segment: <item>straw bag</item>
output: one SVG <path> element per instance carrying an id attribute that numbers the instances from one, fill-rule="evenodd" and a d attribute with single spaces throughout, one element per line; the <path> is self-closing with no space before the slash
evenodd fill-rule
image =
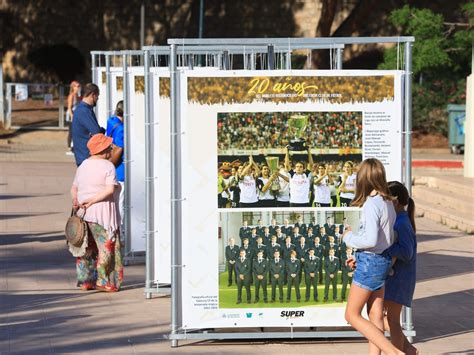
<path id="1" fill-rule="evenodd" d="M 88 230 L 87 224 L 83 219 L 86 212 L 85 208 L 81 217 L 77 215 L 78 209 L 72 209 L 71 214 L 67 221 L 65 229 L 65 235 L 69 249 L 72 255 L 76 257 L 81 257 L 85 254 L 88 244 L 88 236 L 87 238 Z"/>

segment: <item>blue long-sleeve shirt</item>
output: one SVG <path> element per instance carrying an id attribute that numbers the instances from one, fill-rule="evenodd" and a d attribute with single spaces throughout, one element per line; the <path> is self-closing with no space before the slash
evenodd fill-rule
<path id="1" fill-rule="evenodd" d="M 396 262 L 393 267 L 394 272 L 393 275 L 388 277 L 385 284 L 385 299 L 410 307 L 412 302 L 416 281 L 416 260 L 417 246 L 416 235 L 412 226 L 407 212 L 399 212 L 395 222 L 394 229 L 398 235 L 398 240 L 386 251 L 390 256 L 397 258 Z"/>
<path id="2" fill-rule="evenodd" d="M 87 147 L 87 143 L 91 136 L 98 133 L 102 133 L 106 132 L 99 125 L 92 106 L 82 101 L 77 106 L 74 112 L 71 130 L 72 134 L 73 147 L 76 163 L 78 167 L 83 161 L 89 157 L 89 151 Z"/>
<path id="3" fill-rule="evenodd" d="M 113 144 L 123 149 L 124 147 L 124 124 L 117 116 L 113 116 L 108 119 L 107 124 L 106 135 L 113 138 Z M 123 159 L 123 153 L 118 162 L 120 164 L 116 168 L 117 181 L 124 182 L 125 174 Z"/>

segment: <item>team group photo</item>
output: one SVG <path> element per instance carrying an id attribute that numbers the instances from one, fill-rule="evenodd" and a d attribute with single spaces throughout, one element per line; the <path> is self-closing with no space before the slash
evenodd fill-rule
<path id="1" fill-rule="evenodd" d="M 345 302 L 352 279 L 353 270 L 345 262 L 353 256 L 353 250 L 344 243 L 342 236 L 345 228 L 356 228 L 360 215 L 359 211 L 287 212 L 232 212 L 220 213 L 220 226 L 221 234 L 219 252 L 219 308 L 276 307 L 297 307 L 335 305 Z"/>
<path id="2" fill-rule="evenodd" d="M 231 208 L 340 207 L 349 207 L 355 195 L 355 183 L 358 166 L 362 160 L 362 112 L 286 112 L 248 113 L 218 113 L 217 131 L 218 143 L 218 208 Z"/>

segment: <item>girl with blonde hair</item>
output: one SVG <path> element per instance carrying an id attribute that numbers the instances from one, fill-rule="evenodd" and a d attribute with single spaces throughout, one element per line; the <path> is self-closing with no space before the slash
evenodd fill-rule
<path id="1" fill-rule="evenodd" d="M 345 230 L 343 238 L 346 245 L 357 249 L 355 256 L 356 268 L 353 277 L 353 281 L 349 293 L 345 316 L 346 320 L 369 340 L 369 354 L 378 354 L 382 351 L 388 354 L 403 354 L 384 335 L 383 309 L 384 305 L 384 286 L 391 264 L 391 258 L 385 251 L 393 244 L 394 238 L 393 228 L 396 216 L 386 178 L 385 169 L 379 160 L 371 158 L 365 160 L 361 163 L 356 182 L 356 191 L 352 206 L 361 207 L 363 211 L 358 234 L 353 233 L 349 225 Z M 362 317 L 361 313 L 366 304 L 369 321 Z"/>
<path id="2" fill-rule="evenodd" d="M 73 115 L 78 103 L 81 101 L 80 90 L 81 90 L 81 86 L 79 82 L 74 79 L 70 84 L 70 88 L 69 93 L 67 99 L 66 122 L 69 126 L 67 142 L 69 150 L 71 150 L 67 153 L 72 154 L 72 145 L 71 124 L 73 119 Z"/>

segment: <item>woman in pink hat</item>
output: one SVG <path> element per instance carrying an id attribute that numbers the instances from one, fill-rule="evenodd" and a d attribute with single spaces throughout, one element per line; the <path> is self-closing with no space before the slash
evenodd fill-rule
<path id="1" fill-rule="evenodd" d="M 120 188 L 116 178 L 115 167 L 109 160 L 112 149 L 112 138 L 101 134 L 94 134 L 87 144 L 91 156 L 78 167 L 71 190 L 74 208 L 80 207 L 78 214 L 82 215 L 85 209 L 84 219 L 88 226 L 88 246 L 84 255 L 77 258 L 76 266 L 77 272 L 77 278 L 83 290 L 89 290 L 96 289 L 108 292 L 115 292 L 119 290 L 123 277 L 123 267 L 121 258 L 119 233 L 120 217 L 117 204 Z"/>

